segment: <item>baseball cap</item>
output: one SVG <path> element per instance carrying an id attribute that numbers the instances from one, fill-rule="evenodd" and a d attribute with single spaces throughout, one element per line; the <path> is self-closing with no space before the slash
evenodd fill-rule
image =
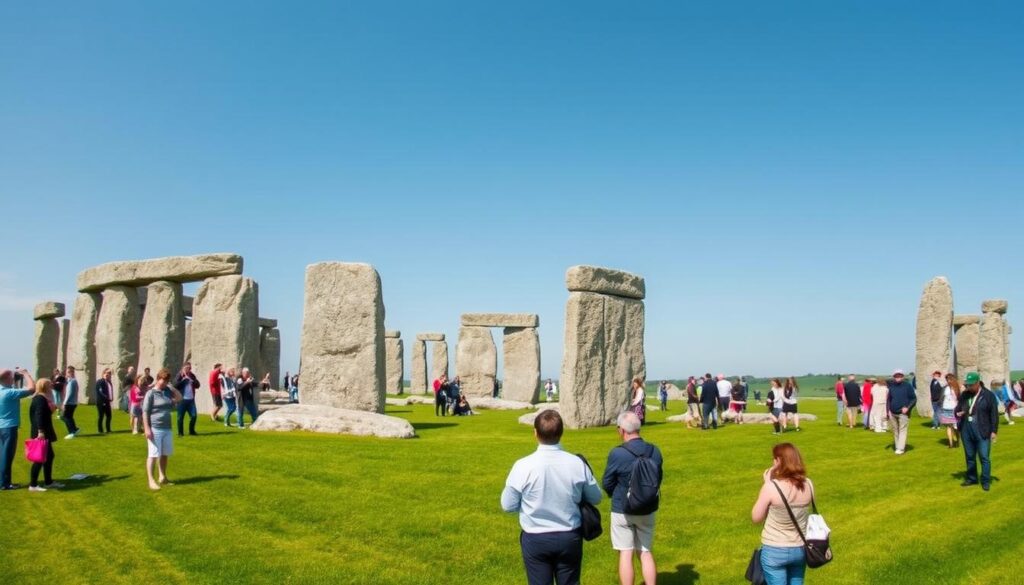
<path id="1" fill-rule="evenodd" d="M 904 375 L 904 371 L 901 369 L 896 369 L 893 374 L 894 378 L 896 376 L 902 376 Z"/>
<path id="2" fill-rule="evenodd" d="M 980 382 L 980 375 L 976 372 L 971 372 L 966 375 L 965 379 L 965 383 L 969 385 L 974 384 Z"/>

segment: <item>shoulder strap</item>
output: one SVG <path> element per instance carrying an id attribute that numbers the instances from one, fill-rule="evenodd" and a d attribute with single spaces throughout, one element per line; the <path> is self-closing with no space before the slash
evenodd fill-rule
<path id="1" fill-rule="evenodd" d="M 627 448 L 628 442 L 625 442 L 618 446 L 629 452 L 632 455 L 637 458 L 644 457 L 649 457 L 651 449 L 647 450 L 649 451 L 648 455 L 644 455 L 638 454 L 631 449 Z"/>
<path id="2" fill-rule="evenodd" d="M 772 480 L 773 485 L 775 486 L 785 506 L 793 524 L 801 539 L 806 544 L 806 539 L 790 506 L 785 495 L 776 481 Z M 813 500 L 813 494 L 812 496 L 812 502 Z"/>

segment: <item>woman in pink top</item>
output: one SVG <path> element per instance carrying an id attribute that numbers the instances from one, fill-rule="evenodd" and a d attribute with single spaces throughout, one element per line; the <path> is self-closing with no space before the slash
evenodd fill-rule
<path id="1" fill-rule="evenodd" d="M 130 425 L 132 430 L 132 434 L 139 434 L 141 423 L 142 409 L 141 407 L 143 398 L 148 387 L 147 383 L 148 379 L 145 375 L 141 375 L 136 378 L 135 384 L 131 388 L 129 392 L 129 410 L 131 417 Z"/>

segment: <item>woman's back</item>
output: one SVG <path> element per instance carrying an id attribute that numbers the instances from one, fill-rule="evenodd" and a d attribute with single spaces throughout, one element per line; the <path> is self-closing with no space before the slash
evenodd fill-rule
<path id="1" fill-rule="evenodd" d="M 762 543 L 770 546 L 787 547 L 802 546 L 803 542 L 792 521 L 779 493 L 775 489 L 761 535 Z M 799 524 L 800 531 L 805 531 L 812 497 L 812 488 L 810 480 L 806 480 L 804 489 L 800 490 L 791 482 L 787 480 L 775 480 L 775 484 L 782 490 Z"/>

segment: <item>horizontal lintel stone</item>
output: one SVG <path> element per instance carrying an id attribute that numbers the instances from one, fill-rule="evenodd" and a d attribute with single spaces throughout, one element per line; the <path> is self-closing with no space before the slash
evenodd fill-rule
<path id="1" fill-rule="evenodd" d="M 123 261 L 107 263 L 86 269 L 78 274 L 77 287 L 80 292 L 97 291 L 117 285 L 139 286 L 162 280 L 177 282 L 189 282 L 200 281 L 210 277 L 234 275 L 242 274 L 243 260 L 240 255 L 225 253 L 204 255 L 167 257 L 137 261 Z"/>
<path id="2" fill-rule="evenodd" d="M 426 333 L 420 333 L 416 335 L 416 341 L 445 341 L 445 333 L 429 332 Z"/>
<path id="3" fill-rule="evenodd" d="M 602 267 L 580 265 L 571 267 L 566 272 L 566 287 L 571 292 L 591 292 L 635 299 L 645 299 L 645 280 L 641 276 L 626 272 Z"/>
<path id="4" fill-rule="evenodd" d="M 65 316 L 66 308 L 63 303 L 55 302 L 50 301 L 37 304 L 34 308 L 34 320 L 40 320 L 52 318 L 60 318 Z"/>
<path id="5" fill-rule="evenodd" d="M 535 328 L 539 326 L 539 316 L 536 314 L 518 313 L 466 313 L 461 316 L 461 325 L 466 326 L 495 327 L 512 327 Z"/>

